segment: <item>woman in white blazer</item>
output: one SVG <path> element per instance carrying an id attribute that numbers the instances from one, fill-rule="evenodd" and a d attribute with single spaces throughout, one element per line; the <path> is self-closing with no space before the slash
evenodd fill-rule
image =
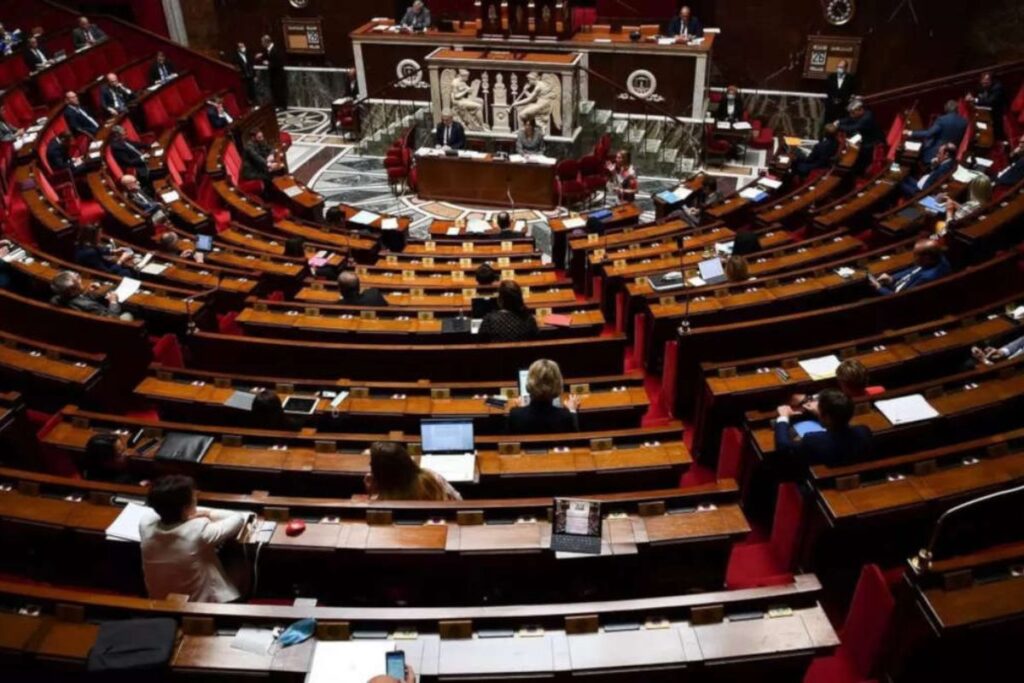
<path id="1" fill-rule="evenodd" d="M 163 599 L 171 593 L 188 595 L 192 602 L 230 602 L 240 598 L 240 593 L 227 577 L 218 555 L 218 550 L 223 543 L 237 537 L 246 522 L 242 514 L 198 508 L 194 481 L 188 476 L 171 475 L 155 480 L 150 489 L 146 503 L 153 511 L 140 520 L 141 551 L 147 591 L 152 599 Z"/>

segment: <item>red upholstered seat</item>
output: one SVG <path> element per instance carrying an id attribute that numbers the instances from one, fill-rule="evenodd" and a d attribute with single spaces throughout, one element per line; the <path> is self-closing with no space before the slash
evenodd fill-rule
<path id="1" fill-rule="evenodd" d="M 893 614 L 895 602 L 883 574 L 877 565 L 870 564 L 863 567 L 845 620 L 839 635 L 841 643 L 833 655 L 814 659 L 804 678 L 804 683 L 860 683 L 870 678 L 879 661 Z"/>
<path id="2" fill-rule="evenodd" d="M 605 192 L 607 187 L 607 176 L 603 161 L 596 155 L 592 154 L 582 157 L 579 161 L 579 171 L 581 179 L 588 192 L 592 195 Z"/>
<path id="3" fill-rule="evenodd" d="M 203 97 L 202 91 L 194 75 L 189 75 L 177 80 L 176 87 L 179 96 L 185 104 L 186 109 L 198 104 Z"/>
<path id="4" fill-rule="evenodd" d="M 179 82 L 173 82 L 163 88 L 160 94 L 160 98 L 166 111 L 170 117 L 175 118 L 184 113 L 187 107 L 179 88 Z"/>
<path id="5" fill-rule="evenodd" d="M 792 483 L 782 483 L 779 488 L 770 541 L 765 542 L 733 545 L 726 577 L 726 585 L 729 590 L 784 584 L 793 580 L 792 571 L 796 561 L 804 513 L 804 503 L 796 485 Z"/>
<path id="6" fill-rule="evenodd" d="M 694 486 L 725 479 L 733 479 L 741 483 L 746 442 L 743 431 L 735 427 L 723 428 L 716 470 L 712 472 L 710 468 L 694 463 L 681 479 L 681 486 Z"/>
<path id="7" fill-rule="evenodd" d="M 56 74 L 51 71 L 47 71 L 36 77 L 36 84 L 40 99 L 48 105 L 58 102 L 63 96 L 62 86 Z"/>
<path id="8" fill-rule="evenodd" d="M 191 115 L 190 120 L 196 140 L 201 144 L 208 145 L 218 133 L 213 128 L 207 115 L 206 108 L 202 107 Z"/>
<path id="9" fill-rule="evenodd" d="M 586 199 L 589 193 L 580 178 L 579 169 L 579 163 L 574 159 L 567 159 L 557 163 L 555 177 L 555 188 L 560 206 L 566 206 L 580 203 Z"/>
<path id="10" fill-rule="evenodd" d="M 183 352 L 177 337 L 173 334 L 168 333 L 159 338 L 153 345 L 153 354 L 154 362 L 170 368 L 184 368 L 184 359 Z"/>
<path id="11" fill-rule="evenodd" d="M 162 130 L 168 127 L 171 123 L 171 119 L 160 97 L 153 96 L 148 98 L 142 103 L 142 107 L 146 128 L 156 131 Z"/>

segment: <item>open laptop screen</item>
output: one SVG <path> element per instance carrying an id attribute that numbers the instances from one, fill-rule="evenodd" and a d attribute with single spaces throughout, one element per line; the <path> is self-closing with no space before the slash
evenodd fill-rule
<path id="1" fill-rule="evenodd" d="M 473 451 L 474 445 L 473 421 L 434 420 L 422 420 L 421 425 L 421 437 L 423 453 L 464 453 Z"/>

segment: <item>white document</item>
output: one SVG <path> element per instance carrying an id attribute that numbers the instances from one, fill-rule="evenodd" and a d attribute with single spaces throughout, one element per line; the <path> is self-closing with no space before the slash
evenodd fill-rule
<path id="1" fill-rule="evenodd" d="M 988 128 L 988 124 L 982 121 L 978 121 L 977 120 L 976 125 L 979 130 L 987 130 Z"/>
<path id="2" fill-rule="evenodd" d="M 962 166 L 958 166 L 952 177 L 954 181 L 963 184 L 969 184 L 978 174 Z"/>
<path id="3" fill-rule="evenodd" d="M 856 134 L 848 139 L 848 143 L 852 145 L 857 146 L 861 143 L 862 139 L 861 134 Z"/>
<path id="4" fill-rule="evenodd" d="M 676 41 L 675 38 L 669 37 L 667 38 L 660 38 L 656 41 L 658 45 L 674 45 Z"/>
<path id="5" fill-rule="evenodd" d="M 527 226 L 525 221 L 521 220 L 517 220 L 514 225 L 513 230 L 518 233 L 525 232 Z"/>
<path id="6" fill-rule="evenodd" d="M 752 130 L 752 124 L 747 121 L 738 121 L 733 124 L 733 129 L 743 131 L 748 130 Z"/>
<path id="7" fill-rule="evenodd" d="M 698 276 L 694 276 L 687 279 L 686 282 L 689 286 L 694 287 L 702 287 L 706 285 L 706 283 L 703 279 Z"/>
<path id="8" fill-rule="evenodd" d="M 573 229 L 582 228 L 586 226 L 586 219 L 579 217 L 574 217 L 570 218 L 567 218 L 562 221 L 564 227 L 571 230 Z"/>
<path id="9" fill-rule="evenodd" d="M 259 655 L 267 655 L 275 640 L 275 633 L 274 629 L 242 627 L 236 633 L 231 642 L 231 648 L 237 649 Z"/>
<path id="10" fill-rule="evenodd" d="M 488 232 L 491 228 L 491 224 L 484 220 L 480 219 L 470 219 L 467 224 L 467 232 L 471 234 L 482 234 Z"/>
<path id="11" fill-rule="evenodd" d="M 385 674 L 385 654 L 396 649 L 396 641 L 380 640 L 320 641 L 316 643 L 310 667 L 305 683 L 365 683 L 375 676 Z"/>
<path id="12" fill-rule="evenodd" d="M 289 197 L 294 197 L 303 194 L 304 190 L 303 188 L 297 185 L 292 185 L 284 189 L 284 194 Z"/>
<path id="13" fill-rule="evenodd" d="M 381 230 L 398 230 L 399 226 L 399 222 L 397 218 L 391 217 L 392 218 L 387 218 L 382 221 L 381 226 Z"/>
<path id="14" fill-rule="evenodd" d="M 140 542 L 139 525 L 142 519 L 154 513 L 151 508 L 134 502 L 129 502 L 114 521 L 105 531 L 107 540 L 115 540 L 135 542 Z"/>
<path id="15" fill-rule="evenodd" d="M 458 236 L 460 233 L 460 228 L 455 226 L 447 228 L 446 233 L 447 236 Z"/>
<path id="16" fill-rule="evenodd" d="M 994 162 L 990 159 L 982 157 L 975 157 L 975 163 L 982 168 L 985 169 L 991 168 L 993 166 Z"/>
<path id="17" fill-rule="evenodd" d="M 158 263 L 150 263 L 141 268 L 141 272 L 145 274 L 157 276 L 161 275 L 168 267 L 167 265 Z"/>
<path id="18" fill-rule="evenodd" d="M 433 471 L 440 475 L 450 482 L 470 482 L 475 481 L 475 472 L 476 456 L 472 454 L 459 454 L 455 455 L 421 455 L 420 466 Z"/>
<path id="19" fill-rule="evenodd" d="M 920 393 L 907 396 L 875 402 L 875 406 L 894 426 L 931 419 L 939 416 L 938 412 Z"/>
<path id="20" fill-rule="evenodd" d="M 381 217 L 377 214 L 366 210 L 362 210 L 348 220 L 351 222 L 366 225 L 368 225 L 374 222 Z"/>
<path id="21" fill-rule="evenodd" d="M 920 141 L 910 140 L 904 141 L 904 147 L 906 151 L 911 152 L 917 152 L 921 150 L 922 144 Z"/>
<path id="22" fill-rule="evenodd" d="M 161 199 L 166 203 L 171 203 L 179 200 L 180 198 L 179 194 L 176 191 L 172 190 L 161 194 Z"/>
<path id="23" fill-rule="evenodd" d="M 758 182 L 759 185 L 765 188 L 772 189 L 779 189 L 782 185 L 782 181 L 766 177 L 762 177 Z"/>
<path id="24" fill-rule="evenodd" d="M 744 188 L 740 193 L 740 197 L 753 201 L 758 201 L 762 198 L 761 195 L 765 193 L 764 190 L 756 186 Z"/>
<path id="25" fill-rule="evenodd" d="M 598 43 L 613 43 L 612 39 L 608 38 L 594 38 L 593 42 Z"/>
<path id="26" fill-rule="evenodd" d="M 818 381 L 835 377 L 836 371 L 841 361 L 837 356 L 832 355 L 825 356 L 798 361 L 799 366 L 809 375 L 812 380 Z"/>
<path id="27" fill-rule="evenodd" d="M 693 194 L 693 190 L 690 189 L 683 186 L 678 186 L 673 192 L 677 202 L 681 202 L 686 200 Z"/>
<path id="28" fill-rule="evenodd" d="M 524 155 L 516 154 L 511 154 L 509 157 L 509 161 L 513 163 L 526 163 L 526 158 Z"/>
<path id="29" fill-rule="evenodd" d="M 128 277 L 124 277 L 116 289 L 115 294 L 119 302 L 125 302 L 138 291 L 141 285 L 141 281 Z"/>
<path id="30" fill-rule="evenodd" d="M 781 164 L 786 164 L 790 163 L 791 159 L 788 155 L 779 155 L 778 158 L 778 162 Z"/>
<path id="31" fill-rule="evenodd" d="M 716 121 L 716 128 L 722 130 L 732 130 L 732 124 L 728 121 Z"/>

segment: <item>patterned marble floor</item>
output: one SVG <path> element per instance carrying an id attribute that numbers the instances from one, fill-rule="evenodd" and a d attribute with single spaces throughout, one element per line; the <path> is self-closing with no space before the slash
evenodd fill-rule
<path id="1" fill-rule="evenodd" d="M 298 178 L 325 197 L 327 208 L 342 203 L 377 212 L 410 217 L 412 221 L 410 233 L 413 238 L 422 239 L 428 235 L 429 226 L 434 219 L 491 218 L 500 208 L 472 206 L 426 200 L 410 194 L 395 197 L 388 185 L 382 157 L 360 155 L 354 146 L 326 133 L 329 123 L 326 111 L 292 109 L 278 115 L 281 129 L 293 135 L 294 144 L 288 153 L 289 166 Z M 737 166 L 712 171 L 720 180 L 720 190 L 727 192 L 753 178 L 763 163 L 763 153 L 755 153 Z M 641 221 L 653 220 L 652 194 L 676 186 L 679 179 L 641 175 L 636 202 L 643 211 Z M 532 226 L 545 224 L 549 219 L 565 212 L 522 209 L 515 212 L 514 220 L 523 220 Z"/>

